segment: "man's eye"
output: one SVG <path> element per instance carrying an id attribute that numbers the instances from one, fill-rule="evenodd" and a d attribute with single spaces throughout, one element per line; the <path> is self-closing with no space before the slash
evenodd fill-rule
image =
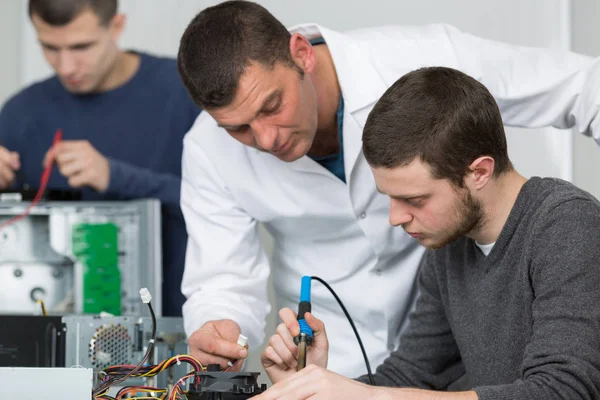
<path id="1" fill-rule="evenodd" d="M 275 114 L 280 111 L 281 106 L 281 102 L 278 102 L 278 103 L 263 112 L 264 114 L 269 115 Z"/>
<path id="2" fill-rule="evenodd" d="M 248 125 L 244 125 L 237 127 L 228 129 L 232 132 L 237 133 L 241 133 L 245 132 L 248 128 Z"/>
<path id="3" fill-rule="evenodd" d="M 424 201 L 421 199 L 409 199 L 405 201 L 408 202 L 406 203 L 414 207 L 420 207 L 422 206 Z"/>
<path id="4" fill-rule="evenodd" d="M 92 46 L 88 44 L 84 44 L 86 45 L 80 45 L 74 46 L 73 45 L 72 50 L 77 51 L 83 51 L 88 49 Z"/>

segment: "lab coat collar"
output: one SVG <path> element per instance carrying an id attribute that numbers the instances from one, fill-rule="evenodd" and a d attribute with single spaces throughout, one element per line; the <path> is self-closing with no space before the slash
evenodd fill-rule
<path id="1" fill-rule="evenodd" d="M 367 112 L 379 99 L 387 89 L 387 86 L 372 63 L 367 49 L 361 47 L 361 44 L 349 35 L 322 27 L 316 24 L 303 24 L 290 27 L 289 32 L 302 34 L 309 40 L 319 37 L 323 37 L 332 56 L 344 100 L 344 160 L 346 176 L 346 182 L 350 183 L 352 172 L 362 148 L 362 130 L 367 117 Z M 291 163 L 292 167 L 297 170 L 326 173 L 323 169 L 318 167 L 316 162 L 305 156 Z M 365 108 L 365 112 L 359 112 Z"/>
<path id="2" fill-rule="evenodd" d="M 347 112 L 353 113 L 363 108 L 374 104 L 388 88 L 367 56 L 368 52 L 361 48 L 360 44 L 351 37 L 341 32 L 334 31 L 313 23 L 292 26 L 289 29 L 290 33 L 300 33 L 309 40 L 318 37 L 323 37 L 332 55 Z"/>

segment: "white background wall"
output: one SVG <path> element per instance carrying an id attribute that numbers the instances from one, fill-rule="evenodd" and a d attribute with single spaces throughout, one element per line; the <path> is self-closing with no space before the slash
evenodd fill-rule
<path id="1" fill-rule="evenodd" d="M 599 32 L 597 17 L 600 13 L 600 6 L 597 0 L 464 0 L 306 0 L 299 2 L 284 0 L 264 0 L 258 2 L 266 6 L 287 26 L 303 22 L 316 22 L 335 29 L 342 29 L 394 23 L 401 24 L 418 24 L 440 22 L 450 23 L 466 31 L 488 38 L 516 44 L 567 49 L 572 45 L 573 49 L 591 55 L 600 55 Z M 508 129 L 510 156 L 518 170 L 527 176 L 538 175 L 561 177 L 572 181 L 600 198 L 600 182 L 593 172 L 600 170 L 600 148 L 589 139 L 579 135 L 572 135 L 569 131 Z M 123 47 L 150 51 L 159 54 L 175 56 L 180 35 L 196 12 L 218 1 L 194 0 L 121 0 L 121 10 L 128 15 L 128 26 L 121 41 Z M 0 53 L 3 59 L 0 75 L 0 102 L 20 87 L 50 74 L 42 57 L 26 14 L 26 1 L 0 1 Z M 259 370 L 258 353 L 254 353 L 248 365 L 251 370 Z M 273 332 L 275 319 L 271 314 L 266 332 Z"/>
<path id="2" fill-rule="evenodd" d="M 6 98 L 20 87 L 20 78 L 19 69 L 21 65 L 20 39 L 23 25 L 21 13 L 21 2 L 17 1 L 5 1 L 0 3 L 0 101 L 0 106 Z"/>
<path id="3" fill-rule="evenodd" d="M 572 5 L 572 49 L 577 52 L 595 57 L 600 56 L 600 27 L 598 23 L 598 16 L 600 16 L 600 1 L 596 0 L 573 0 Z M 580 135 L 574 135 L 573 151 L 573 167 L 574 177 L 573 182 L 580 187 L 600 198 L 600 179 L 597 174 L 600 172 L 600 146 L 590 145 L 590 139 Z"/>

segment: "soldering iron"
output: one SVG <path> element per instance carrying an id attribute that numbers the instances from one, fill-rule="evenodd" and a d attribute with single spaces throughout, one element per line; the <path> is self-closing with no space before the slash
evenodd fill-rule
<path id="1" fill-rule="evenodd" d="M 300 301 L 298 307 L 298 315 L 297 317 L 300 328 L 300 333 L 294 338 L 294 342 L 298 347 L 298 352 L 297 371 L 299 371 L 306 366 L 306 359 L 307 347 L 312 344 L 313 336 L 313 331 L 307 323 L 305 319 L 305 312 L 311 312 L 311 303 L 310 299 L 311 285 L 311 276 L 303 276 L 301 283 Z"/>
<path id="2" fill-rule="evenodd" d="M 298 314 L 297 318 L 300 328 L 300 333 L 293 339 L 298 348 L 297 372 L 303 369 L 306 365 L 307 348 L 312 344 L 313 338 L 313 331 L 307 323 L 305 319 L 305 314 L 311 311 L 311 280 L 316 280 L 325 286 L 331 293 L 337 301 L 348 320 L 356 337 L 364 359 L 370 384 L 374 386 L 375 382 L 367 355 L 355 325 L 350 315 L 341 300 L 330 285 L 322 279 L 316 276 L 303 276 L 301 283 L 300 301 L 298 307 Z"/>

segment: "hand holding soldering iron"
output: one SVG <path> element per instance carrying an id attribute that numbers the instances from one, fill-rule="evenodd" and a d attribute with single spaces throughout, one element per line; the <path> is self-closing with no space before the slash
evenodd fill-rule
<path id="1" fill-rule="evenodd" d="M 279 381 L 294 374 L 298 368 L 298 363 L 299 351 L 298 347 L 294 342 L 294 338 L 300 336 L 300 325 L 297 319 L 297 314 L 292 310 L 287 307 L 279 311 L 279 316 L 282 322 L 278 326 L 274 335 L 269 339 L 269 344 L 262 354 L 261 361 L 265 370 L 273 382 Z M 306 365 L 313 364 L 326 368 L 327 364 L 328 356 L 328 341 L 323 322 L 316 318 L 311 313 L 307 312 L 304 316 L 305 321 L 312 330 L 313 334 L 312 343 L 306 350 Z"/>

